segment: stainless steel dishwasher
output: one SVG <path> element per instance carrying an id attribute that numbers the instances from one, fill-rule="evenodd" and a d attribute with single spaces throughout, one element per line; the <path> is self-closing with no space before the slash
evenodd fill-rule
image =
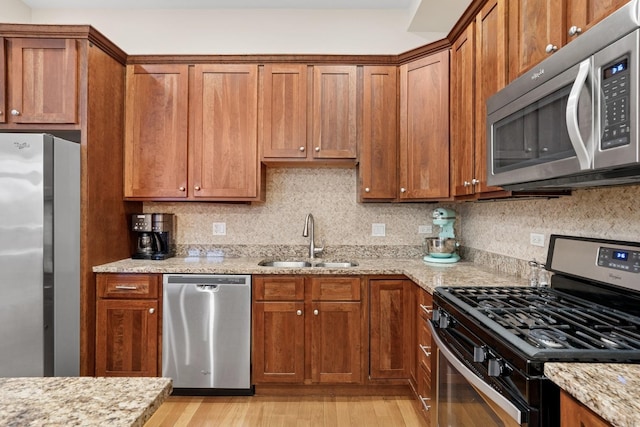
<path id="1" fill-rule="evenodd" d="M 164 274 L 163 280 L 162 371 L 162 375 L 173 379 L 174 394 L 193 395 L 205 394 L 230 395 L 253 395 L 253 388 L 250 382 L 251 300 L 251 275 L 208 275 L 186 274 Z"/>

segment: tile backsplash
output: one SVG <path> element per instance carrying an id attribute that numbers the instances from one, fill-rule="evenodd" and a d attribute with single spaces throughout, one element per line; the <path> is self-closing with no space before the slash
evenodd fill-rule
<path id="1" fill-rule="evenodd" d="M 634 241 L 640 241 L 640 185 L 574 191 L 572 196 L 553 199 L 541 199 L 454 203 L 356 203 L 356 170 L 337 168 L 267 168 L 266 203 L 260 204 L 190 203 L 144 203 L 144 212 L 168 212 L 177 214 L 177 245 L 185 255 L 190 248 L 203 255 L 212 250 L 231 255 L 254 256 L 304 256 L 309 239 L 302 236 L 306 214 L 312 213 L 315 220 L 316 243 L 325 247 L 325 257 L 342 256 L 347 253 L 360 257 L 379 256 L 395 256 L 418 257 L 422 254 L 421 245 L 424 238 L 430 235 L 418 234 L 419 225 L 431 225 L 430 211 L 438 206 L 451 206 L 458 214 L 456 229 L 466 258 L 515 274 L 522 274 L 528 260 L 533 258 L 545 262 L 549 235 L 553 233 Z M 385 223 L 386 237 L 376 237 L 371 235 L 373 223 Z M 530 239 L 531 232 L 545 235 L 544 247 L 531 246 Z M 227 235 L 213 236 L 213 222 L 225 222 Z M 435 226 L 432 235 L 437 235 L 439 230 Z"/>

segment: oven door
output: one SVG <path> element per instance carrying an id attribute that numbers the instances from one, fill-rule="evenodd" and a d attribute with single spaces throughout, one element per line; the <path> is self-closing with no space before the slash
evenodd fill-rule
<path id="1" fill-rule="evenodd" d="M 445 427 L 528 426 L 529 411 L 525 408 L 519 407 L 476 375 L 468 366 L 458 359 L 440 338 L 433 325 L 429 323 L 431 329 L 436 359 L 436 368 L 432 378 L 435 386 L 435 406 L 437 426 Z"/>

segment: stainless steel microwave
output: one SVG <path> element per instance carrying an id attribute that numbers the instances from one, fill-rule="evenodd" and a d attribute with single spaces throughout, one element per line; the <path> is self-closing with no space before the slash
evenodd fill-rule
<path id="1" fill-rule="evenodd" d="M 640 34 L 640 0 L 633 0 L 539 64 L 528 73 L 518 78 L 487 101 L 487 177 L 489 185 L 502 187 L 509 190 L 524 190 L 587 187 L 640 182 L 640 146 L 638 132 L 638 110 Z"/>

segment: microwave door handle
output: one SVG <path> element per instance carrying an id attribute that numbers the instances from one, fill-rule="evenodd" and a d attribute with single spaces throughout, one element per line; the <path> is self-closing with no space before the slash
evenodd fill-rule
<path id="1" fill-rule="evenodd" d="M 591 135 L 585 145 L 580 132 L 578 120 L 578 104 L 581 92 L 585 85 L 591 66 L 591 59 L 586 59 L 580 63 L 578 73 L 569 95 L 566 111 L 566 122 L 569 138 L 575 152 L 580 166 L 580 170 L 588 170 L 591 166 L 591 160 L 589 150 L 591 147 Z"/>

